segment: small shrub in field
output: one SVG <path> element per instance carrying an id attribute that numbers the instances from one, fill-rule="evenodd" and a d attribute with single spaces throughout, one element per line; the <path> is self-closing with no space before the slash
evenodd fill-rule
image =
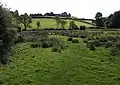
<path id="1" fill-rule="evenodd" d="M 88 43 L 88 40 L 85 40 L 82 42 L 87 43 Z"/>
<path id="2" fill-rule="evenodd" d="M 73 38 L 72 43 L 79 43 L 79 40 L 78 39 L 74 39 Z"/>
<path id="3" fill-rule="evenodd" d="M 16 40 L 15 38 L 14 44 L 20 43 L 24 42 L 24 40 L 23 36 L 19 35 L 18 35 Z"/>
<path id="4" fill-rule="evenodd" d="M 33 43 L 31 44 L 31 48 L 36 48 L 40 47 L 40 44 L 35 42 L 36 43 Z"/>
<path id="5" fill-rule="evenodd" d="M 71 37 L 70 37 L 66 40 L 71 41 L 74 39 Z"/>
<path id="6" fill-rule="evenodd" d="M 55 45 L 52 49 L 52 52 L 59 52 L 59 54 L 62 50 L 61 47 L 56 47 Z"/>
<path id="7" fill-rule="evenodd" d="M 113 43 L 110 41 L 105 43 L 105 48 L 109 48 L 112 47 Z"/>
<path id="8" fill-rule="evenodd" d="M 45 41 L 40 44 L 42 44 L 42 48 L 47 48 L 51 47 L 49 42 L 47 41 Z"/>
<path id="9" fill-rule="evenodd" d="M 80 26 L 80 30 L 85 30 L 87 28 L 84 26 Z"/>
<path id="10" fill-rule="evenodd" d="M 113 56 L 116 55 L 120 55 L 120 42 L 116 42 L 110 50 L 109 54 Z"/>
<path id="11" fill-rule="evenodd" d="M 96 50 L 94 45 L 90 44 L 87 44 L 87 46 L 91 51 L 95 51 Z"/>
<path id="12" fill-rule="evenodd" d="M 97 47 L 103 46 L 104 44 L 105 43 L 98 41 L 100 40 L 92 40 L 88 42 L 88 43 Z"/>
<path id="13" fill-rule="evenodd" d="M 84 35 L 81 35 L 81 38 L 86 38 L 88 36 Z"/>

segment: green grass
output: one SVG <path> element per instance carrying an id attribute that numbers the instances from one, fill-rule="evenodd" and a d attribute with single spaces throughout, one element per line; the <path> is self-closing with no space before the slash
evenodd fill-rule
<path id="1" fill-rule="evenodd" d="M 12 61 L 9 65 L 3 66 L 1 66 L 0 71 L 0 83 L 5 83 L 2 85 L 119 85 L 120 83 L 120 63 L 119 58 L 114 58 L 111 60 L 108 58 L 110 57 L 107 52 L 107 49 L 101 48 L 96 48 L 98 49 L 94 52 L 95 51 L 89 51 L 85 44 L 84 43 L 83 44 L 81 38 L 79 44 L 74 44 L 70 42 L 69 43 L 65 37 L 62 37 L 68 45 L 69 46 L 68 49 L 67 49 L 61 53 L 59 53 L 51 52 L 51 48 L 44 49 L 40 48 L 30 48 L 30 43 L 20 43 L 13 47 L 14 48 L 13 53 L 13 63 Z M 102 60 L 103 62 L 100 61 Z"/>
<path id="2" fill-rule="evenodd" d="M 57 27 L 56 22 L 56 20 L 54 19 L 40 18 L 42 19 L 32 19 L 32 25 L 31 23 L 32 28 L 34 28 L 35 30 L 36 26 L 36 22 L 39 21 L 40 21 L 41 25 L 42 26 L 38 29 L 47 28 L 56 28 Z M 81 25 L 83 25 L 87 27 L 91 26 L 91 25 L 80 22 L 76 21 L 75 22 L 78 27 Z M 66 20 L 67 22 L 66 26 L 65 27 L 65 28 L 69 28 L 69 24 L 71 20 Z M 60 25 L 60 27 L 61 27 L 61 26 Z"/>

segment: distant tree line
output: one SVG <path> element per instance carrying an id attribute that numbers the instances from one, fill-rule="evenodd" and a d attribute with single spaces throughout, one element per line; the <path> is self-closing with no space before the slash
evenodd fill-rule
<path id="1" fill-rule="evenodd" d="M 116 11 L 112 14 L 111 14 L 107 17 L 102 17 L 102 13 L 98 12 L 97 13 L 95 17 L 95 21 L 92 22 L 94 23 L 99 27 L 113 28 L 120 28 L 120 11 Z"/>
<path id="2" fill-rule="evenodd" d="M 35 14 L 31 14 L 29 15 L 33 18 L 36 17 L 49 16 L 57 16 L 57 15 L 61 17 L 71 17 L 71 14 L 66 12 L 64 12 L 60 14 L 56 14 L 52 12 L 43 14 L 39 13 Z"/>

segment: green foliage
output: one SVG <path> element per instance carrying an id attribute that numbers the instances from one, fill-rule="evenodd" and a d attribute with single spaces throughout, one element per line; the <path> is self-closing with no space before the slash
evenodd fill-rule
<path id="1" fill-rule="evenodd" d="M 38 21 L 36 22 L 37 28 L 37 29 L 41 26 L 40 21 Z"/>
<path id="2" fill-rule="evenodd" d="M 19 13 L 17 9 L 16 11 L 12 11 L 10 12 L 12 15 L 12 23 L 13 27 L 17 28 L 22 27 L 20 25 L 21 23 L 19 19 Z"/>
<path id="3" fill-rule="evenodd" d="M 60 46 L 59 47 L 55 46 L 53 47 L 52 48 L 52 52 L 57 52 L 61 53 L 62 50 Z"/>
<path id="4" fill-rule="evenodd" d="M 110 28 L 120 28 L 120 19 L 119 21 L 120 15 L 120 11 L 116 11 L 115 13 L 114 11 L 114 14 L 109 15 L 104 24 L 105 27 Z"/>
<path id="5" fill-rule="evenodd" d="M 113 42 L 109 41 L 105 43 L 105 48 L 109 48 L 113 46 Z"/>
<path id="6" fill-rule="evenodd" d="M 120 55 L 120 42 L 119 41 L 115 43 L 112 48 L 111 48 L 109 53 L 111 53 L 109 54 L 113 56 L 118 55 L 116 56 Z"/>
<path id="7" fill-rule="evenodd" d="M 32 26 L 34 28 L 36 28 L 36 25 L 37 21 L 40 21 L 41 27 L 40 29 L 51 28 L 56 29 L 56 24 L 57 26 L 56 21 L 55 19 L 43 18 L 34 18 L 36 19 L 32 19 L 31 27 Z M 75 24 L 78 26 L 83 25 L 87 27 L 90 27 L 91 25 L 78 21 L 75 21 L 74 19 Z M 69 28 L 69 24 L 71 20 L 66 20 L 62 19 L 68 23 L 65 25 L 66 30 L 67 29 Z M 59 26 L 58 29 L 60 27 L 60 23 L 59 22 Z M 30 31 L 30 28 L 29 29 Z"/>
<path id="8" fill-rule="evenodd" d="M 79 43 L 79 40 L 78 39 L 74 39 L 73 38 L 72 43 Z"/>
<path id="9" fill-rule="evenodd" d="M 31 22 L 32 24 L 32 20 L 30 16 L 29 17 L 27 13 L 25 13 L 25 14 L 20 16 L 19 19 L 20 17 L 20 22 L 24 25 L 25 31 L 26 29 Z"/>
<path id="10" fill-rule="evenodd" d="M 80 30 L 85 30 L 87 28 L 84 26 L 80 26 Z"/>
<path id="11" fill-rule="evenodd" d="M 95 17 L 96 21 L 95 22 L 97 26 L 102 27 L 103 27 L 104 23 L 103 19 L 102 18 L 102 13 L 98 12 L 97 13 Z"/>
<path id="12" fill-rule="evenodd" d="M 57 28 L 59 28 L 60 22 L 61 21 L 60 16 L 56 15 L 55 18 L 57 26 Z"/>
<path id="13" fill-rule="evenodd" d="M 95 51 L 96 50 L 94 45 L 89 45 L 89 47 L 91 51 Z"/>
<path id="14" fill-rule="evenodd" d="M 71 41 L 74 39 L 71 37 L 70 37 L 66 40 Z"/>
<path id="15" fill-rule="evenodd" d="M 12 17 L 9 10 L 10 9 L 4 8 L 1 4 L 0 9 L 0 60 L 2 64 L 6 64 L 8 60 L 9 56 L 8 54 L 9 52 L 14 38 L 15 32 L 12 28 L 11 30 L 12 24 Z"/>
<path id="16" fill-rule="evenodd" d="M 78 30 L 79 29 L 77 25 L 76 25 L 74 21 L 70 21 L 69 26 L 70 29 L 74 30 Z"/>
<path id="17" fill-rule="evenodd" d="M 88 43 L 97 47 L 103 46 L 104 44 L 105 43 L 98 41 L 100 40 L 92 40 L 88 42 Z"/>
<path id="18" fill-rule="evenodd" d="M 15 39 L 14 42 L 14 44 L 21 43 L 23 43 L 25 40 L 22 35 L 18 34 Z"/>
<path id="19" fill-rule="evenodd" d="M 60 23 L 62 28 L 64 29 L 66 24 L 68 23 L 64 20 L 61 20 Z"/>
<path id="20" fill-rule="evenodd" d="M 31 48 L 36 48 L 40 47 L 40 44 L 37 42 L 32 43 L 31 46 L 30 44 Z"/>

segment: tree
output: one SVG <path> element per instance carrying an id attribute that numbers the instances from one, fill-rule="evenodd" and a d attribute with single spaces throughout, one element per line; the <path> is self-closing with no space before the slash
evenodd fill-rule
<path id="1" fill-rule="evenodd" d="M 97 12 L 95 17 L 96 21 L 95 22 L 97 26 L 102 27 L 104 23 L 103 19 L 102 18 L 102 14 L 103 13 Z"/>
<path id="2" fill-rule="evenodd" d="M 12 17 L 12 23 L 13 27 L 18 28 L 20 28 L 20 23 L 21 23 L 19 19 L 19 13 L 17 9 L 15 12 L 11 11 Z"/>
<path id="3" fill-rule="evenodd" d="M 62 28 L 64 29 L 66 24 L 68 23 L 64 20 L 61 20 L 60 23 Z"/>
<path id="4" fill-rule="evenodd" d="M 37 21 L 36 23 L 37 27 L 37 31 L 40 26 L 41 26 L 40 21 Z"/>
<path id="5" fill-rule="evenodd" d="M 10 50 L 12 43 L 12 42 L 14 38 L 14 34 L 15 34 L 13 30 L 11 29 L 12 27 L 12 14 L 11 14 L 9 9 L 4 7 L 1 5 L 0 8 L 0 60 L 2 64 L 6 64 L 8 60 L 8 56 L 9 58 L 8 54 Z"/>
<path id="6" fill-rule="evenodd" d="M 32 20 L 30 16 L 29 17 L 27 13 L 25 13 L 25 14 L 20 16 L 20 21 L 24 26 L 25 31 L 26 29 L 31 22 L 32 24 Z"/>
<path id="7" fill-rule="evenodd" d="M 56 15 L 55 18 L 57 26 L 58 29 L 59 27 L 61 18 L 60 20 L 60 16 Z"/>
<path id="8" fill-rule="evenodd" d="M 74 21 L 70 21 L 69 25 L 70 29 L 76 30 L 79 29 L 77 25 L 76 25 Z"/>
<path id="9" fill-rule="evenodd" d="M 68 17 L 71 17 L 71 14 L 69 12 Z"/>
<path id="10" fill-rule="evenodd" d="M 108 17 L 104 24 L 105 27 L 112 28 L 120 28 L 120 11 L 116 11 L 116 12 L 113 13 L 115 14 L 112 14 L 109 16 Z"/>

